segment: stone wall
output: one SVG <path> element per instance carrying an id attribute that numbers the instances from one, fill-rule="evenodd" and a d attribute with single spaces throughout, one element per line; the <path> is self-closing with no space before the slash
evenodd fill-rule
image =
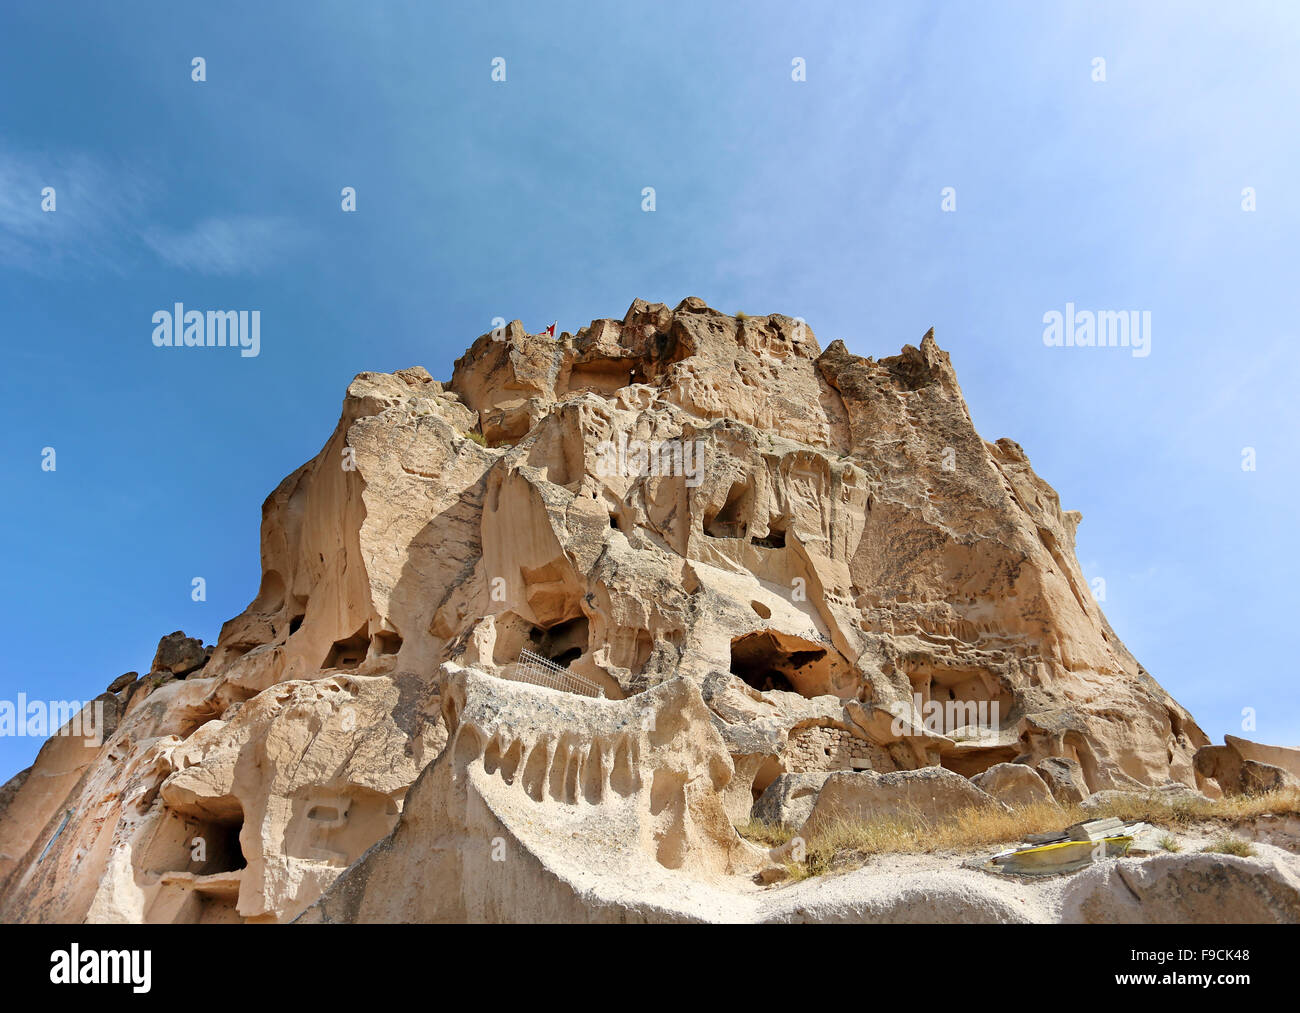
<path id="1" fill-rule="evenodd" d="M 794 773 L 814 771 L 831 771 L 857 769 L 871 769 L 892 770 L 894 766 L 883 749 L 843 729 L 830 726 L 809 726 L 792 731 L 783 754 L 787 771 Z"/>

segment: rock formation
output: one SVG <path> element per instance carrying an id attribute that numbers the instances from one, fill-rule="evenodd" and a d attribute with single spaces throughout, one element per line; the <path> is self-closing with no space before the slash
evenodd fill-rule
<path id="1" fill-rule="evenodd" d="M 1224 746 L 1206 745 L 1193 756 L 1198 776 L 1211 780 L 1224 792 L 1230 794 L 1257 794 L 1289 787 L 1300 788 L 1300 749 L 1257 744 L 1235 736 L 1226 735 Z"/>
<path id="2" fill-rule="evenodd" d="M 442 759 L 426 769 L 409 793 L 400 829 L 347 871 L 305 921 L 654 921 L 662 909 L 691 909 L 699 900 L 691 894 L 728 875 L 755 869 L 765 853 L 737 837 L 722 804 L 720 790 L 732 777 L 732 764 L 696 686 L 682 677 L 667 681 L 623 701 L 594 700 L 525 684 L 510 684 L 449 664 L 442 694 L 443 714 L 451 739 Z"/>
<path id="3" fill-rule="evenodd" d="M 853 795 L 840 772 L 869 771 L 874 784 L 961 782 L 947 797 L 991 798 L 967 780 L 998 767 L 989 789 L 1071 801 L 1096 791 L 1178 783 L 1217 795 L 1212 764 L 1192 760 L 1209 739 L 1128 652 L 1105 620 L 1074 558 L 1077 512 L 1066 511 L 1017 443 L 977 435 L 949 360 L 932 335 L 880 361 L 855 356 L 838 340 L 824 351 L 799 319 L 723 315 L 691 297 L 673 309 L 637 300 L 622 320 L 599 319 L 575 335 L 527 335 L 519 322 L 477 339 L 444 384 L 420 368 L 358 375 L 347 388 L 339 424 L 319 455 L 286 478 L 262 505 L 260 590 L 210 649 L 178 632 L 163 639 L 149 676 L 112 683 L 113 727 L 100 747 L 54 737 L 33 767 L 0 790 L 0 919 L 151 921 L 572 918 L 752 917 L 719 883 L 752 873 L 763 856 L 731 829 L 781 776 L 808 775 L 802 814 L 824 780 Z M 534 652 L 604 697 L 584 697 L 521 683 L 521 652 Z"/>
<path id="4" fill-rule="evenodd" d="M 1054 798 L 1042 777 L 1032 768 L 1022 764 L 999 763 L 971 779 L 974 784 L 995 798 L 1011 806 L 1021 806 L 1042 803 L 1052 805 Z"/>

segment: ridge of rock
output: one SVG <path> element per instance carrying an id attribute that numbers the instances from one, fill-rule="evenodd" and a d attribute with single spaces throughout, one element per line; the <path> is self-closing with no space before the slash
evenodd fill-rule
<path id="1" fill-rule="evenodd" d="M 172 633 L 159 648 L 157 678 L 114 682 L 114 723 L 102 740 L 52 737 L 33 769 L 0 790 L 0 917 L 7 920 L 248 921 L 329 920 L 368 909 L 359 877 L 425 861 L 393 847 L 480 830 L 512 834 L 520 864 L 559 862 L 544 832 L 519 830 L 529 803 L 514 793 L 536 789 L 545 818 L 582 836 L 585 850 L 617 825 L 642 844 L 633 864 L 663 877 L 736 875 L 755 859 L 731 828 L 780 775 L 943 768 L 969 779 L 999 764 L 1055 764 L 1076 793 L 1178 783 L 1214 795 L 1220 790 L 1192 761 L 1209 739 L 1122 645 L 1090 593 L 1073 551 L 1079 513 L 1066 510 L 1015 441 L 987 442 L 976 432 L 951 363 L 931 332 L 893 357 L 859 358 L 838 339 L 823 350 L 804 321 L 783 315 L 729 316 L 689 297 L 673 308 L 636 300 L 621 320 L 597 319 L 576 334 L 529 335 L 518 321 L 477 338 L 443 384 L 421 367 L 357 375 L 347 387 L 339 424 L 318 455 L 286 477 L 262 504 L 260 589 L 246 610 L 224 625 L 214 649 Z M 464 881 L 487 868 L 477 859 L 438 865 L 455 896 L 412 899 L 413 911 L 451 917 L 499 915 L 508 897 Z M 527 650 L 607 699 L 542 707 L 550 689 L 528 688 Z M 620 745 L 640 750 L 648 779 L 622 793 L 613 786 Z M 663 731 L 632 734 L 601 708 L 621 705 L 651 716 Z M 548 888 L 560 912 L 584 895 L 572 869 Z M 520 773 L 502 788 L 473 764 Z"/>

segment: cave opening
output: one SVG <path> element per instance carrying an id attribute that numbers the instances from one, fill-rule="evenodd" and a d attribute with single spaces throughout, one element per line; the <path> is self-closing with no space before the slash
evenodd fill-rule
<path id="1" fill-rule="evenodd" d="M 287 637 L 292 637 L 302 627 L 307 609 L 309 597 L 300 595 L 294 595 L 289 603 L 289 620 L 287 630 Z"/>
<path id="2" fill-rule="evenodd" d="M 247 864 L 240 841 L 243 824 L 242 818 L 236 820 L 216 821 L 206 824 L 197 836 L 205 839 L 207 850 L 207 861 L 198 872 L 205 875 L 238 871 L 246 868 Z"/>
<path id="3" fill-rule="evenodd" d="M 781 520 L 769 522 L 768 533 L 764 536 L 752 536 L 750 540 L 756 546 L 774 549 L 784 548 L 786 544 L 786 533 L 785 520 Z"/>
<path id="4" fill-rule="evenodd" d="M 758 631 L 732 640 L 730 671 L 750 686 L 762 692 L 775 690 L 799 693 L 807 698 L 832 693 L 830 660 L 827 650 L 796 637 L 771 631 Z"/>
<path id="5" fill-rule="evenodd" d="M 716 538 L 743 538 L 746 532 L 747 524 L 745 517 L 752 491 L 746 481 L 742 480 L 733 483 L 721 508 L 710 514 L 706 513 L 704 520 L 704 534 Z"/>
<path id="6" fill-rule="evenodd" d="M 401 635 L 394 631 L 382 631 L 375 634 L 374 641 L 375 652 L 379 655 L 394 655 L 400 652 L 403 641 Z"/>
<path id="7" fill-rule="evenodd" d="M 171 872 L 188 872 L 201 877 L 237 872 L 248 866 L 240 841 L 244 820 L 243 809 L 233 795 L 220 798 L 204 800 L 204 805 L 178 809 L 168 808 L 163 819 L 156 827 L 145 848 L 142 864 L 147 873 L 159 875 Z"/>
<path id="8" fill-rule="evenodd" d="M 535 652 L 566 668 L 584 654 L 587 648 L 589 636 L 589 619 L 584 615 L 557 624 L 546 629 L 534 628 L 529 635 Z"/>
<path id="9" fill-rule="evenodd" d="M 325 669 L 335 669 L 356 670 L 365 658 L 369 649 L 368 624 L 364 624 L 352 636 L 334 643 L 321 667 Z"/>

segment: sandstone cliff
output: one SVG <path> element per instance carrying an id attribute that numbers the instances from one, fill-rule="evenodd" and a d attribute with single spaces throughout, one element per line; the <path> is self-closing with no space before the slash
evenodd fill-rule
<path id="1" fill-rule="evenodd" d="M 144 679 L 113 687 L 111 733 L 100 747 L 53 738 L 32 771 L 0 790 L 0 917 L 7 920 L 270 921 L 372 917 L 502 918 L 514 892 L 475 887 L 491 858 L 455 852 L 452 840 L 508 838 L 519 865 L 564 863 L 561 837 L 574 851 L 565 885 L 541 893 L 531 917 L 654 915 L 583 884 L 583 869 L 623 864 L 667 896 L 753 867 L 760 857 L 729 828 L 780 775 L 868 769 L 882 774 L 939 766 L 969 778 L 1007 762 L 1033 767 L 1058 798 L 1174 781 L 1217 794 L 1192 757 L 1208 738 L 1121 644 L 1093 599 L 1073 552 L 1078 513 L 1066 511 L 1014 441 L 986 442 L 976 433 L 951 364 L 932 334 L 881 360 L 853 356 L 839 340 L 823 351 L 801 320 L 723 315 L 690 298 L 674 308 L 636 301 L 622 320 L 597 320 L 576 335 L 527 335 L 519 323 L 477 339 L 444 384 L 420 368 L 357 375 L 346 391 L 340 423 L 319 454 L 284 480 L 263 504 L 260 590 L 248 609 L 225 625 L 214 649 L 172 640 Z M 539 654 L 604 694 L 598 701 L 512 683 L 523 650 Z M 404 888 L 422 868 L 439 887 L 432 895 Z M 378 904 L 363 883 L 388 883 Z"/>

